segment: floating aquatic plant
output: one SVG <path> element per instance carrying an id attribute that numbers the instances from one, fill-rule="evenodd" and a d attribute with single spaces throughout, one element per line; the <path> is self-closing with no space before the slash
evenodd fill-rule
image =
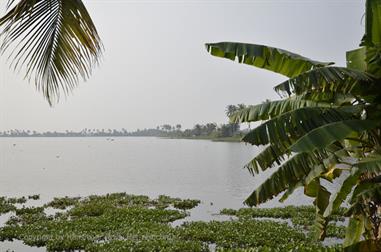
<path id="1" fill-rule="evenodd" d="M 56 198 L 41 207 L 18 207 L 10 204 L 10 211 L 16 212 L 0 230 L 0 241 L 18 239 L 30 246 L 43 246 L 49 251 L 68 251 L 79 250 L 91 252 L 122 251 L 209 251 L 211 243 L 217 250 L 232 251 L 242 251 L 246 249 L 253 251 L 340 251 L 340 245 L 329 247 L 325 247 L 320 243 L 313 240 L 303 227 L 311 224 L 309 219 L 314 213 L 314 209 L 307 207 L 291 207 L 268 209 L 223 209 L 221 213 L 237 216 L 237 219 L 228 221 L 188 222 L 176 227 L 169 225 L 173 221 L 185 218 L 188 214 L 185 210 L 190 209 L 198 205 L 201 201 L 190 199 L 180 199 L 162 195 L 155 199 L 140 195 L 131 195 L 124 193 L 113 193 L 99 196 L 95 195 L 82 198 Z M 270 217 L 278 219 L 290 219 L 294 225 L 266 220 L 256 219 L 260 217 Z M 336 237 L 342 237 L 342 230 L 333 224 L 327 231 Z M 53 215 L 48 215 L 45 210 L 50 207 L 65 210 Z M 0 203 L 9 204 L 6 198 L 0 198 Z M 338 213 L 334 220 L 342 220 L 342 214 Z"/>

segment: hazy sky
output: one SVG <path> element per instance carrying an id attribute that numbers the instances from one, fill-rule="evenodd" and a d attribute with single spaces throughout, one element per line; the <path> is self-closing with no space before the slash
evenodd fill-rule
<path id="1" fill-rule="evenodd" d="M 278 99 L 272 87 L 284 80 L 282 76 L 263 70 L 208 55 L 204 47 L 205 42 L 235 41 L 270 45 L 292 51 L 313 59 L 333 61 L 340 65 L 345 65 L 345 51 L 356 48 L 363 34 L 364 24 L 362 19 L 365 1 L 353 0 L 295 0 L 291 1 L 247 0 L 218 1 L 214 0 L 151 1 L 109 0 L 84 0 L 86 5 L 97 27 L 106 48 L 103 61 L 88 81 L 80 84 L 73 94 L 52 108 L 35 89 L 33 85 L 22 80 L 22 75 L 12 72 L 5 63 L 4 59 L 0 59 L 0 130 L 14 129 L 49 130 L 61 131 L 67 129 L 79 130 L 85 128 L 124 128 L 131 130 L 153 127 L 166 123 L 173 124 L 179 123 L 186 127 L 191 127 L 196 123 L 216 122 L 221 123 L 226 122 L 225 111 L 226 105 L 239 103 L 252 104 L 260 103 L 266 99 Z M 0 0 L 2 11 L 5 4 L 7 0 Z"/>

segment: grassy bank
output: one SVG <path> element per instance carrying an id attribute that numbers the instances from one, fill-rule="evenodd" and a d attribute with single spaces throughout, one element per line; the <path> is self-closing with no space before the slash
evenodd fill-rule
<path id="1" fill-rule="evenodd" d="M 151 199 L 146 196 L 136 195 L 129 195 L 125 193 L 116 193 L 100 196 L 92 196 L 81 198 L 57 198 L 40 207 L 22 207 L 18 202 L 25 202 L 34 198 L 9 199 L 1 197 L 0 208 L 2 213 L 12 212 L 13 215 L 0 230 L 0 241 L 18 239 L 30 246 L 43 246 L 49 251 L 66 251 L 81 250 L 94 252 L 107 251 L 210 251 L 214 249 L 228 251 L 291 251 L 340 251 L 340 246 L 326 247 L 312 238 L 312 229 L 315 210 L 313 207 L 293 207 L 266 209 L 223 209 L 220 214 L 232 216 L 230 221 L 188 222 L 175 227 L 170 224 L 176 220 L 182 219 L 189 214 L 187 210 L 194 208 L 201 202 L 197 200 L 172 198 L 167 196 L 161 196 L 156 199 Z M 335 222 L 343 220 L 343 211 L 339 211 L 332 217 L 329 230 L 328 236 L 342 238 L 345 230 Z"/>

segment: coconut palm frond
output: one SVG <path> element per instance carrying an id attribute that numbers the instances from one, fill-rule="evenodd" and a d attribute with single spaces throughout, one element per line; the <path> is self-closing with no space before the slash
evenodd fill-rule
<path id="1" fill-rule="evenodd" d="M 77 85 L 80 77 L 85 80 L 90 76 L 92 68 L 98 63 L 103 49 L 101 41 L 93 22 L 82 1 L 78 0 L 22 0 L 15 5 L 10 0 L 9 4 L 13 6 L 0 20 L 2 43 L 0 49 L 2 53 L 7 52 L 11 67 L 17 70 L 26 69 L 25 77 L 30 80 L 34 80 L 37 90 L 41 91 L 50 104 L 59 100 L 61 93 L 66 95 Z"/>

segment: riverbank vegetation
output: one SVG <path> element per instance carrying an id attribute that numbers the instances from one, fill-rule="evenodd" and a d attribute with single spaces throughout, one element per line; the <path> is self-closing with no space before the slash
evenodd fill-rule
<path id="1" fill-rule="evenodd" d="M 18 239 L 30 246 L 46 247 L 47 251 L 63 251 L 82 250 L 95 252 L 102 251 L 210 251 L 223 249 L 227 251 L 241 251 L 245 249 L 252 251 L 341 251 L 341 246 L 332 244 L 328 247 L 314 240 L 310 235 L 311 221 L 315 211 L 313 207 L 297 207 L 291 206 L 283 208 L 263 209 L 256 208 L 230 209 L 223 209 L 220 214 L 231 216 L 231 220 L 221 221 L 199 221 L 193 222 L 185 221 L 177 225 L 173 223 L 190 215 L 189 211 L 201 204 L 198 200 L 174 198 L 162 195 L 155 199 L 140 195 L 131 195 L 124 193 L 114 193 L 106 195 L 83 197 L 70 197 L 56 198 L 41 206 L 28 207 L 9 203 L 9 199 L 3 197 L 0 205 L 4 213 L 9 212 L 13 214 L 0 230 L 0 241 Z M 329 236 L 339 239 L 343 237 L 342 225 L 344 209 L 339 209 L 331 218 L 331 227 Z"/>
<path id="2" fill-rule="evenodd" d="M 155 137 L 187 139 L 205 139 L 209 140 L 234 141 L 240 141 L 240 139 L 244 134 L 246 130 L 240 130 L 238 124 L 224 124 L 218 125 L 215 123 L 209 123 L 205 124 L 197 124 L 191 129 L 186 129 L 182 130 L 168 124 L 163 125 L 155 128 L 151 128 L 133 131 L 130 132 L 124 129 L 119 130 L 115 129 L 86 129 L 77 132 L 73 131 L 59 132 L 41 132 L 25 130 L 12 130 L 0 132 L 0 137 L 106 137 L 110 138 L 115 137 Z"/>

